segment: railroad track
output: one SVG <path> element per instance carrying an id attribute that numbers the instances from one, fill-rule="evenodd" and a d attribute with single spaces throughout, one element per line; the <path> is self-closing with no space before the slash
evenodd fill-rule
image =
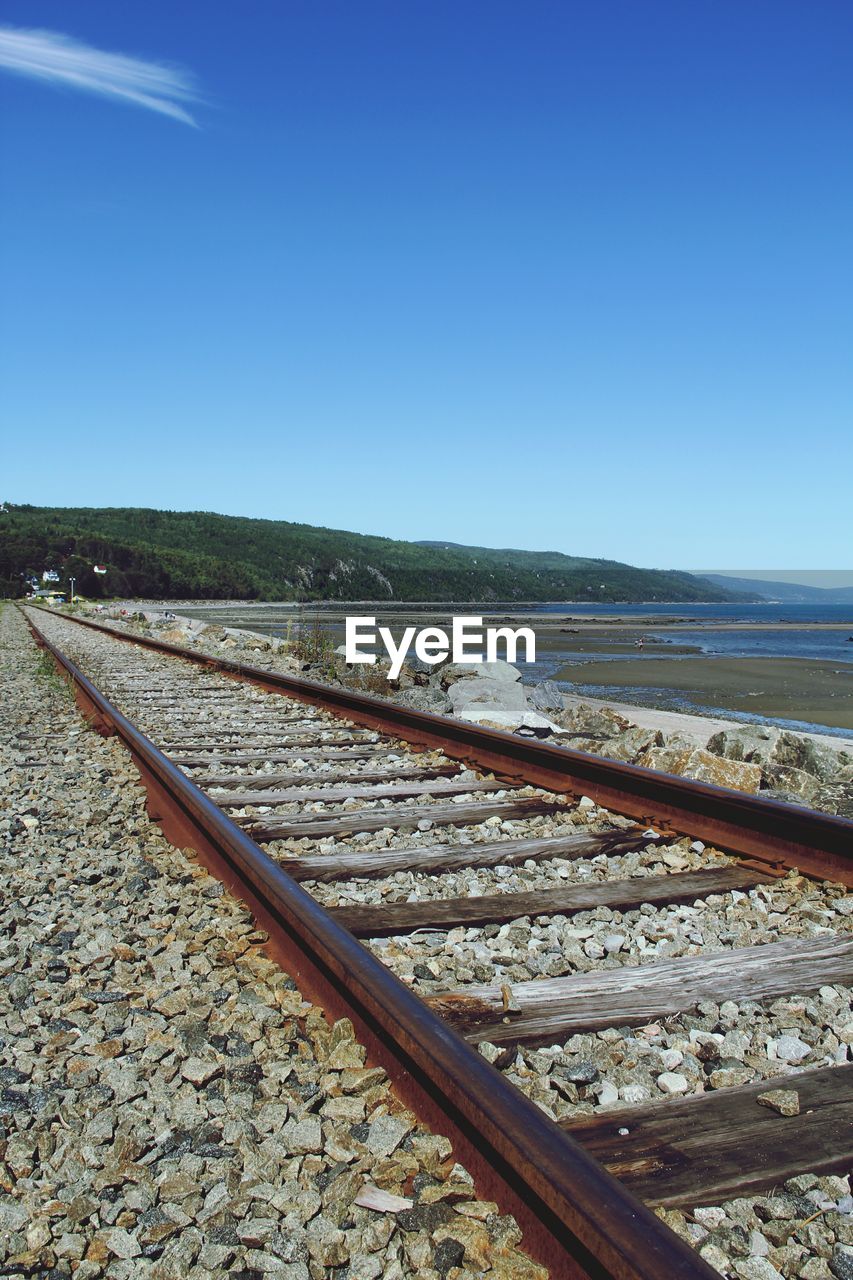
<path id="1" fill-rule="evenodd" d="M 75 684 L 79 701 L 97 728 L 121 735 L 145 778 L 153 811 L 174 843 L 191 847 L 248 902 L 271 935 L 274 951 L 311 997 L 336 1016 L 348 1016 L 416 1111 L 453 1140 L 479 1185 L 520 1221 L 527 1248 L 558 1276 L 707 1277 L 719 1274 L 651 1209 L 693 1209 L 775 1189 L 797 1175 L 845 1174 L 853 1157 L 849 1003 L 853 974 L 853 913 L 843 887 L 853 880 L 853 823 L 524 740 L 102 627 L 27 609 L 34 634 Z"/>

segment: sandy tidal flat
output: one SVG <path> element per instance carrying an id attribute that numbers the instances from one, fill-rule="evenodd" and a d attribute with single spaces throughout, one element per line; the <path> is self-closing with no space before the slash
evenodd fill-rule
<path id="1" fill-rule="evenodd" d="M 657 705 L 729 711 L 853 730 L 853 664 L 840 664 L 802 659 L 683 657 L 676 661 L 646 655 L 629 660 L 568 664 L 555 673 L 554 680 L 570 683 L 581 691 L 590 686 L 609 691 L 623 690 L 630 702 L 629 690 L 659 690 Z"/>

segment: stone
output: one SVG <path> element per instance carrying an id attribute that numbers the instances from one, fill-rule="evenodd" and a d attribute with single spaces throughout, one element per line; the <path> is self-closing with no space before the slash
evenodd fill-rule
<path id="1" fill-rule="evenodd" d="M 668 773 L 691 778 L 714 785 L 753 794 L 758 792 L 761 782 L 761 770 L 759 765 L 720 757 L 707 750 L 700 748 L 673 749 L 669 747 L 651 749 L 638 758 L 637 763 L 644 767 Z"/>
<path id="2" fill-rule="evenodd" d="M 464 1258 L 469 1265 L 484 1269 L 490 1265 L 491 1245 L 490 1235 L 484 1225 L 473 1219 L 455 1217 L 454 1220 L 438 1228 L 433 1235 L 437 1244 L 449 1239 L 455 1241 L 463 1246 Z"/>
<path id="3" fill-rule="evenodd" d="M 762 770 L 762 784 L 764 788 L 792 796 L 807 804 L 812 804 L 820 789 L 820 781 L 808 772 L 788 766 L 775 764 L 765 764 Z"/>
<path id="4" fill-rule="evenodd" d="M 286 1150 L 292 1154 L 300 1154 L 317 1153 L 321 1151 L 323 1142 L 321 1121 L 319 1117 L 312 1115 L 299 1119 L 291 1117 L 280 1131 L 279 1139 Z"/>
<path id="5" fill-rule="evenodd" d="M 78 1260 L 83 1257 L 85 1250 L 85 1240 L 82 1234 L 74 1233 L 63 1233 L 54 1243 L 53 1247 L 57 1257 Z M 118 1256 L 134 1256 L 132 1254 Z M 127 1234 L 122 1231 L 122 1235 Z"/>
<path id="6" fill-rule="evenodd" d="M 442 1276 L 446 1276 L 449 1270 L 461 1267 L 465 1256 L 465 1248 L 463 1243 L 457 1239 L 448 1237 L 441 1240 L 435 1247 L 433 1255 L 433 1267 Z"/>
<path id="7" fill-rule="evenodd" d="M 346 1236 L 335 1224 L 332 1220 L 321 1214 L 311 1220 L 307 1227 L 307 1243 L 310 1256 L 325 1267 L 338 1267 L 344 1265 L 349 1259 L 349 1249 Z"/>
<path id="8" fill-rule="evenodd" d="M 722 1207 L 716 1206 L 702 1206 L 693 1210 L 693 1215 L 694 1220 L 709 1231 L 716 1229 L 725 1221 L 726 1215 L 725 1211 Z"/>
<path id="9" fill-rule="evenodd" d="M 751 1256 L 760 1257 L 764 1257 L 768 1255 L 770 1250 L 769 1244 L 766 1238 L 760 1231 L 752 1230 L 749 1234 L 748 1244 Z"/>
<path id="10" fill-rule="evenodd" d="M 773 1110 L 783 1116 L 793 1116 L 798 1115 L 800 1110 L 799 1097 L 795 1090 L 773 1089 L 758 1095 L 756 1100 L 758 1104 Z"/>
<path id="11" fill-rule="evenodd" d="M 558 687 L 551 681 L 543 681 L 536 685 L 529 696 L 529 700 L 533 709 L 548 715 L 562 711 L 564 706 L 564 696 Z"/>
<path id="12" fill-rule="evenodd" d="M 558 717 L 560 725 L 575 736 L 605 739 L 617 738 L 632 728 L 630 722 L 606 706 L 594 706 L 590 704 L 581 703 L 570 706 Z"/>
<path id="13" fill-rule="evenodd" d="M 806 772 L 826 782 L 831 781 L 838 773 L 843 763 L 850 761 L 846 752 L 838 752 L 805 736 L 783 731 L 779 736 L 772 753 L 773 763 Z"/>
<path id="14" fill-rule="evenodd" d="M 411 1123 L 398 1116 L 386 1114 L 378 1117 L 371 1123 L 365 1140 L 368 1148 L 373 1155 L 385 1157 L 390 1155 L 400 1144 L 411 1129 Z"/>
<path id="15" fill-rule="evenodd" d="M 794 1063 L 799 1063 L 811 1053 L 811 1047 L 794 1035 L 783 1035 L 771 1042 L 775 1050 L 775 1056 L 782 1061 Z"/>
<path id="16" fill-rule="evenodd" d="M 706 1243 L 699 1250 L 700 1257 L 710 1266 L 725 1276 L 730 1274 L 730 1261 L 726 1254 L 715 1243 Z"/>
<path id="17" fill-rule="evenodd" d="M 544 1267 L 534 1262 L 526 1256 L 513 1249 L 493 1255 L 491 1269 L 488 1273 L 489 1280 L 548 1280 L 552 1274 Z"/>
<path id="18" fill-rule="evenodd" d="M 448 664 L 440 669 L 439 676 L 440 686 L 448 691 L 452 714 L 466 721 L 513 731 L 526 731 L 536 736 L 545 736 L 561 732 L 560 726 L 542 715 L 528 704 L 526 692 L 520 681 L 520 672 L 509 663 L 499 661 L 474 665 Z"/>
<path id="19" fill-rule="evenodd" d="M 580 1059 L 566 1066 L 557 1067 L 554 1074 L 559 1074 L 563 1079 L 576 1085 L 587 1085 L 597 1082 L 600 1077 L 599 1071 L 594 1063 L 586 1059 Z"/>
<path id="20" fill-rule="evenodd" d="M 616 954 L 621 950 L 624 945 L 626 940 L 625 935 L 616 933 L 607 935 L 603 940 L 602 945 L 606 954 Z"/>
<path id="21" fill-rule="evenodd" d="M 646 752 L 656 747 L 664 746 L 664 737 L 659 731 L 640 727 L 630 727 L 616 737 L 608 738 L 602 742 L 591 740 L 583 744 L 583 749 L 602 755 L 609 759 L 630 763 L 635 761 Z"/>
<path id="22" fill-rule="evenodd" d="M 632 1104 L 638 1104 L 649 1100 L 649 1090 L 644 1086 L 640 1084 L 630 1084 L 620 1088 L 620 1096 L 622 1100 Z"/>
<path id="23" fill-rule="evenodd" d="M 841 1243 L 836 1243 L 829 1264 L 832 1274 L 839 1280 L 853 1280 L 853 1248 Z"/>
<path id="24" fill-rule="evenodd" d="M 102 1232 L 102 1237 L 109 1250 L 118 1257 L 124 1260 L 139 1256 L 142 1250 L 137 1238 L 126 1230 L 118 1227 L 113 1227 Z"/>
<path id="25" fill-rule="evenodd" d="M 707 750 L 716 755 L 736 761 L 762 764 L 770 760 L 781 733 L 779 729 L 767 726 L 741 726 L 717 732 L 707 741 Z"/>
<path id="26" fill-rule="evenodd" d="M 666 1071 L 673 1071 L 684 1062 L 684 1055 L 680 1050 L 672 1049 L 667 1049 L 662 1052 L 661 1057 L 661 1062 Z"/>
<path id="27" fill-rule="evenodd" d="M 685 1093 L 689 1090 L 689 1085 L 688 1081 L 684 1075 L 680 1073 L 670 1072 L 663 1072 L 657 1078 L 656 1082 L 659 1089 L 666 1094 L 675 1095 Z"/>
<path id="28" fill-rule="evenodd" d="M 242 1244 L 251 1248 L 262 1248 L 268 1242 L 275 1231 L 276 1225 L 272 1219 L 252 1219 L 241 1224 L 237 1230 L 237 1236 Z"/>
<path id="29" fill-rule="evenodd" d="M 735 1275 L 741 1280 L 784 1280 L 783 1275 L 764 1257 L 751 1257 L 741 1260 L 735 1260 L 733 1264 Z"/>
<path id="30" fill-rule="evenodd" d="M 498 660 L 494 662 L 466 663 L 446 663 L 436 668 L 433 676 L 442 688 L 448 689 L 460 682 L 487 681 L 505 686 L 510 686 L 521 683 L 521 673 L 517 667 L 505 661 Z"/>
<path id="31" fill-rule="evenodd" d="M 722 1089 L 738 1087 L 749 1083 L 753 1077 L 753 1072 L 744 1066 L 743 1068 L 720 1068 L 710 1073 L 709 1082 L 713 1089 Z"/>
<path id="32" fill-rule="evenodd" d="M 194 1056 L 189 1058 L 182 1064 L 181 1071 L 183 1078 L 200 1087 L 206 1084 L 222 1071 L 221 1064 L 214 1061 L 199 1058 Z"/>
<path id="33" fill-rule="evenodd" d="M 0 1229 L 12 1232 L 18 1231 L 25 1226 L 29 1219 L 29 1213 L 23 1206 L 13 1201 L 0 1202 Z"/>

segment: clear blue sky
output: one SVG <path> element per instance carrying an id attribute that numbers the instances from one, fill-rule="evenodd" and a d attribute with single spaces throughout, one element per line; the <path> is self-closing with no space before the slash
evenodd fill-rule
<path id="1" fill-rule="evenodd" d="M 6 0 L 2 21 L 11 68 L 0 70 L 2 129 L 0 404 L 5 424 L 0 496 L 17 502 L 202 508 L 395 535 L 567 551 L 662 567 L 750 563 L 772 568 L 850 568 L 853 461 L 853 163 L 853 7 L 848 0 L 677 0 L 379 3 L 368 0 L 258 0 L 253 4 Z M 60 82 L 65 48 L 119 84 L 98 96 Z M 167 66 L 150 80 L 98 63 L 99 51 Z M 22 29 L 36 30 L 43 75 L 21 74 Z"/>

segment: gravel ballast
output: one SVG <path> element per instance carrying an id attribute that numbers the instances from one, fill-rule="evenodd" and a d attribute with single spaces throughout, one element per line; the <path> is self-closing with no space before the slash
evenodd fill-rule
<path id="1" fill-rule="evenodd" d="M 544 1280 L 548 1273 L 519 1252 L 520 1233 L 514 1221 L 477 1198 L 468 1173 L 454 1162 L 448 1140 L 428 1132 L 395 1096 L 383 1071 L 369 1064 L 346 1019 L 329 1027 L 320 1010 L 304 1001 L 289 976 L 267 959 L 250 914 L 186 854 L 172 848 L 145 815 L 145 794 L 127 754 L 116 740 L 102 740 L 85 727 L 66 688 L 32 642 L 20 613 L 7 606 L 0 620 L 0 680 L 6 712 L 0 730 L 4 806 L 0 819 L 4 887 L 0 952 L 0 1250 L 3 1275 L 170 1280 L 180 1277 L 280 1277 L 284 1280 L 472 1277 L 483 1274 L 511 1280 Z"/>

